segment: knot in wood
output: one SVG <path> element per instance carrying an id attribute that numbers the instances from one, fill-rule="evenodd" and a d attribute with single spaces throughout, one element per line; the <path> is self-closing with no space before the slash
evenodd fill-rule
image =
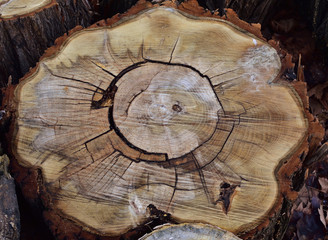
<path id="1" fill-rule="evenodd" d="M 172 107 L 173 110 L 177 112 L 181 112 L 182 110 L 182 109 L 179 104 L 174 104 Z"/>

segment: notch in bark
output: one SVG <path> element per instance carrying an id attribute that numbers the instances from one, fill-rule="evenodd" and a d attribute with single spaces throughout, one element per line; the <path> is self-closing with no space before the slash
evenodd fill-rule
<path id="1" fill-rule="evenodd" d="M 118 21 L 114 20 L 74 33 L 61 44 L 50 51 L 55 54 L 43 58 L 36 69 L 26 76 L 15 92 L 17 104 L 16 118 L 12 150 L 19 163 L 26 167 L 39 167 L 42 171 L 44 201 L 48 208 L 63 219 L 70 219 L 81 228 L 102 235 L 120 235 L 147 220 L 147 207 L 153 205 L 160 211 L 169 213 L 176 222 L 207 222 L 238 234 L 252 233 L 268 225 L 268 219 L 279 211 L 283 196 L 293 197 L 289 176 L 298 166 L 300 153 L 307 150 L 308 115 L 300 98 L 292 86 L 277 80 L 281 65 L 277 51 L 261 39 L 228 22 L 218 19 L 197 17 L 167 6 L 148 9 L 135 14 L 140 5 L 130 11 L 133 15 Z M 191 2 L 182 4 L 177 8 L 189 11 Z M 203 11 L 195 7 L 196 15 L 203 15 Z"/>

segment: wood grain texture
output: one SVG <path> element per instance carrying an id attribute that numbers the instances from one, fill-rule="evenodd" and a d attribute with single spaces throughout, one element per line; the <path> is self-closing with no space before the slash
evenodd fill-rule
<path id="1" fill-rule="evenodd" d="M 200 224 L 180 224 L 178 225 L 165 225 L 157 229 L 150 234 L 149 234 L 139 239 L 142 240 L 164 240 L 168 239 L 185 240 L 195 240 L 199 239 L 204 240 L 212 240 L 216 239 L 225 240 L 242 240 L 231 233 L 216 227 L 210 225 Z"/>
<path id="2" fill-rule="evenodd" d="M 16 88 L 17 116 L 14 146 L 15 156 L 23 166 L 41 168 L 46 189 L 52 200 L 52 208 L 59 210 L 61 215 L 78 223 L 85 228 L 103 235 L 119 235 L 141 223 L 147 218 L 147 207 L 152 204 L 161 210 L 169 213 L 178 221 L 193 221 L 209 223 L 236 233 L 249 231 L 264 222 L 276 205 L 280 195 L 280 188 L 276 175 L 277 167 L 292 156 L 303 142 L 307 133 L 308 125 L 300 98 L 290 85 L 274 82 L 280 70 L 281 65 L 277 52 L 262 40 L 225 21 L 208 18 L 193 17 L 172 8 L 158 7 L 121 21 L 108 27 L 96 27 L 76 32 L 62 44 L 57 54 L 43 59 L 38 68 Z"/>

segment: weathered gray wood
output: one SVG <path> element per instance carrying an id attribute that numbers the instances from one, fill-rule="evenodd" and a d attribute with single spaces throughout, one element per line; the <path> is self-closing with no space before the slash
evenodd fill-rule
<path id="1" fill-rule="evenodd" d="M 14 179 L 10 175 L 8 172 L 9 159 L 5 154 L 0 157 L 0 240 L 18 240 L 20 236 L 20 217 L 17 200 L 15 189 Z"/>
<path id="2" fill-rule="evenodd" d="M 153 232 L 142 237 L 140 240 L 165 240 L 169 239 L 182 240 L 194 240 L 198 239 L 207 240 L 212 240 L 216 239 L 225 240 L 242 240 L 230 232 L 224 230 L 217 227 L 205 224 L 189 224 L 183 223 L 185 224 L 173 225 L 164 225 L 158 228 Z"/>

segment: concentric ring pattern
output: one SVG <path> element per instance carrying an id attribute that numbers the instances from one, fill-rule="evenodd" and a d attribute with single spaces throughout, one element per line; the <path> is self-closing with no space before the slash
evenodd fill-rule
<path id="1" fill-rule="evenodd" d="M 17 132 L 15 136 L 16 155 L 22 165 L 41 167 L 47 189 L 54 197 L 52 205 L 68 218 L 83 224 L 88 228 L 103 234 L 118 235 L 143 222 L 147 216 L 146 207 L 151 203 L 159 209 L 170 213 L 179 221 L 198 221 L 212 224 L 233 232 L 248 230 L 259 224 L 275 203 L 279 189 L 274 172 L 280 162 L 295 151 L 307 131 L 307 123 L 302 113 L 303 108 L 297 96 L 288 86 L 272 83 L 280 69 L 280 61 L 276 51 L 264 42 L 224 21 L 191 17 L 169 8 L 156 8 L 142 13 L 131 19 L 122 21 L 115 26 L 86 29 L 71 36 L 55 56 L 43 60 L 34 74 L 26 79 L 16 91 L 18 106 Z"/>

